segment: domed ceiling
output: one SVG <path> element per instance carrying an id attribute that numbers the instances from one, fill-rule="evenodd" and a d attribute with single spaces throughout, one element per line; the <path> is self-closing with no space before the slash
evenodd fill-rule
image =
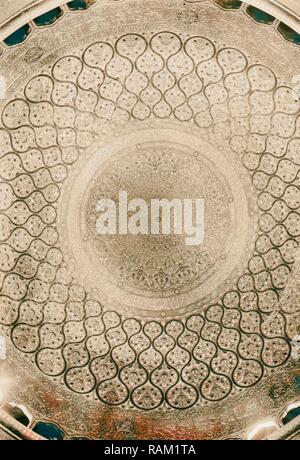
<path id="1" fill-rule="evenodd" d="M 285 426 L 291 411 L 298 415 L 300 402 L 300 321 L 299 306 L 300 284 L 300 131 L 299 8 L 293 0 L 240 2 L 236 0 L 148 0 L 44 1 L 1 2 L 0 95 L 1 99 L 0 174 L 0 423 L 6 432 L 25 439 L 209 439 L 262 438 Z M 99 235 L 95 233 L 96 210 L 98 197 L 117 200 L 120 191 L 127 191 L 129 199 L 205 199 L 205 233 L 202 245 L 188 247 L 181 235 Z"/>

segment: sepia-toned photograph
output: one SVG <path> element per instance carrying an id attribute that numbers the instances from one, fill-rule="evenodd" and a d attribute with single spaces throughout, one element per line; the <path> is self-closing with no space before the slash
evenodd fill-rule
<path id="1" fill-rule="evenodd" d="M 198 456 L 202 441 L 300 440 L 300 0 L 0 0 L 0 440 L 49 440 L 103 441 L 103 454 L 110 456 Z"/>

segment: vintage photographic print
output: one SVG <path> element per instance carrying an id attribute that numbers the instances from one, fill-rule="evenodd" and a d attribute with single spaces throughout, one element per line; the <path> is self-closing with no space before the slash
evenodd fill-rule
<path id="1" fill-rule="evenodd" d="M 202 440 L 300 440 L 300 0 L 0 0 L 0 440 L 95 440 L 107 442 L 103 453 L 109 456 L 195 455 Z"/>

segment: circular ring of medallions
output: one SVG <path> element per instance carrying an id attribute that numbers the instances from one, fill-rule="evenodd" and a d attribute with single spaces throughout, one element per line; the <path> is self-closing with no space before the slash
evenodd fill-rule
<path id="1" fill-rule="evenodd" d="M 202 401 L 220 401 L 234 390 L 252 387 L 259 382 L 266 371 L 283 365 L 290 355 L 288 314 L 294 313 L 280 303 L 280 293 L 287 284 L 300 234 L 299 150 L 300 144 L 299 101 L 291 88 L 279 85 L 273 70 L 263 65 L 250 65 L 245 55 L 236 48 L 216 47 L 207 37 L 195 36 L 182 40 L 175 32 L 163 31 L 148 39 L 135 33 L 122 36 L 114 44 L 99 42 L 90 44 L 80 56 L 68 55 L 58 60 L 51 68 L 32 78 L 25 86 L 23 95 L 9 102 L 2 112 L 1 147 L 4 152 L 0 160 L 1 178 L 1 262 L 2 280 L 0 323 L 10 328 L 12 341 L 18 350 L 33 357 L 40 371 L 62 382 L 73 392 L 95 396 L 108 405 L 129 405 L 138 409 L 151 410 L 160 407 L 186 409 Z M 62 229 L 56 222 L 68 175 L 108 126 L 137 122 L 146 123 L 153 119 L 189 124 L 199 130 L 211 130 L 213 139 L 227 132 L 231 153 L 249 172 L 258 225 L 253 227 L 255 244 L 242 273 L 227 284 L 227 289 L 211 303 L 168 319 L 147 319 L 127 314 L 95 297 L 72 275 L 60 243 Z"/>

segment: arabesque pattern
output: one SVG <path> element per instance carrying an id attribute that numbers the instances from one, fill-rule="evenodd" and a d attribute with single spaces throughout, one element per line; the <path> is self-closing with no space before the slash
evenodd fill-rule
<path id="1" fill-rule="evenodd" d="M 236 388 L 248 388 L 260 381 L 266 369 L 282 366 L 290 355 L 289 332 L 296 310 L 292 305 L 280 306 L 280 292 L 287 285 L 300 235 L 299 151 L 300 147 L 299 97 L 288 87 L 279 85 L 271 69 L 262 65 L 250 65 L 242 51 L 232 48 L 217 48 L 209 39 L 197 36 L 184 40 L 174 33 L 163 31 L 149 38 L 132 34 L 119 38 L 114 44 L 103 42 L 93 43 L 80 55 L 69 55 L 60 59 L 49 69 L 31 79 L 25 87 L 23 95 L 8 103 L 2 114 L 0 169 L 1 173 L 0 264 L 3 279 L 0 302 L 0 323 L 10 329 L 12 342 L 22 352 L 33 356 L 39 369 L 47 375 L 64 380 L 65 386 L 77 393 L 94 394 L 103 402 L 110 405 L 130 404 L 139 409 L 148 410 L 161 406 L 184 409 L 204 400 L 217 401 L 226 397 Z M 143 121 L 152 117 L 190 122 L 231 144 L 232 155 L 238 155 L 251 176 L 257 194 L 260 217 L 255 252 L 249 261 L 248 269 L 215 304 L 186 318 L 163 321 L 147 321 L 124 317 L 101 306 L 101 299 L 92 299 L 84 286 L 79 286 L 69 273 L 59 243 L 59 229 L 56 225 L 57 205 L 69 171 L 82 153 L 111 122 Z"/>

